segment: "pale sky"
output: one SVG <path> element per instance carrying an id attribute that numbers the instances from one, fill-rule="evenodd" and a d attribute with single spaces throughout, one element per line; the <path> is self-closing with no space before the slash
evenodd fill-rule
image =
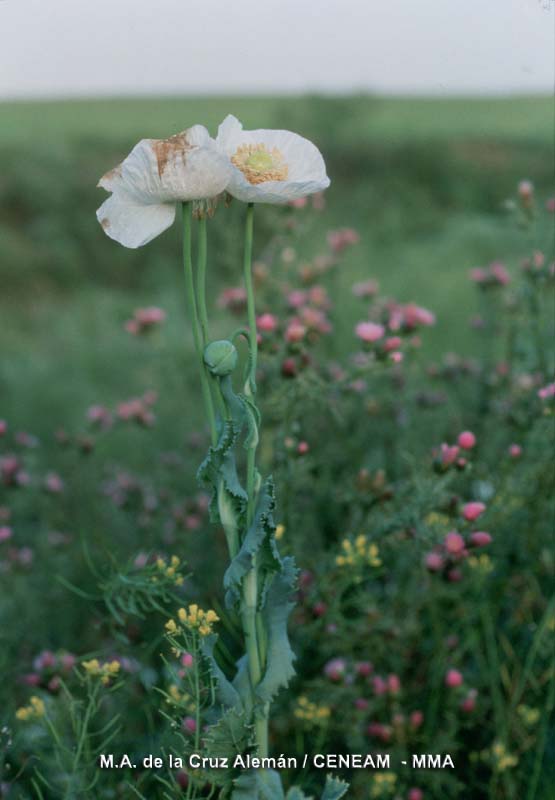
<path id="1" fill-rule="evenodd" d="M 0 0 L 0 98 L 163 94 L 340 92 L 363 91 L 394 93 L 440 94 L 553 92 L 555 43 L 555 0 L 149 0 Z"/>

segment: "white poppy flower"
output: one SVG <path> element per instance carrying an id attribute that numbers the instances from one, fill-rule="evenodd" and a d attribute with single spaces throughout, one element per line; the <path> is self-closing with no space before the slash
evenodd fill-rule
<path id="1" fill-rule="evenodd" d="M 129 248 L 137 248 L 147 243 L 171 226 L 175 218 L 177 202 L 214 198 L 226 188 L 232 171 L 229 161 L 218 148 L 206 129 L 200 125 L 195 126 L 164 140 L 144 139 L 139 142 L 123 162 L 102 177 L 97 185 L 113 193 L 97 211 L 97 218 L 108 236 Z"/>
<path id="2" fill-rule="evenodd" d="M 230 160 L 233 170 L 227 190 L 231 195 L 245 202 L 285 203 L 326 189 L 330 183 L 322 155 L 313 143 L 297 134 L 283 130 L 260 129 L 249 131 L 243 130 L 242 124 L 230 114 L 219 127 L 216 142 Z"/>

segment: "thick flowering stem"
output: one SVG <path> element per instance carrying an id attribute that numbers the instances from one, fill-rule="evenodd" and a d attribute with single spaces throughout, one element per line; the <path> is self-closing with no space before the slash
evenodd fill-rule
<path id="1" fill-rule="evenodd" d="M 262 678 L 265 657 L 262 650 L 263 642 L 260 636 L 260 622 L 258 618 L 258 563 L 254 555 L 252 567 L 244 578 L 243 585 L 243 628 L 245 636 L 251 682 L 253 692 Z M 254 204 L 248 203 L 245 226 L 244 261 L 244 279 L 247 298 L 247 305 L 249 340 L 249 363 L 247 379 L 245 385 L 245 395 L 253 400 L 256 393 L 256 373 L 258 348 L 255 303 L 252 275 L 252 264 Z M 247 531 L 254 519 L 257 492 L 256 451 L 259 435 L 255 435 L 247 451 Z M 263 714 L 255 720 L 255 731 L 260 756 L 265 757 L 268 753 L 268 709 L 264 708 Z"/>
<path id="2" fill-rule="evenodd" d="M 211 437 L 213 446 L 217 441 L 217 429 L 213 401 L 207 371 L 204 364 L 203 355 L 204 348 L 202 330 L 199 320 L 194 284 L 192 258 L 191 211 L 189 203 L 183 203 L 183 259 L 185 279 L 187 307 L 191 320 L 194 344 L 199 364 L 201 383 L 204 402 L 210 428 Z"/>

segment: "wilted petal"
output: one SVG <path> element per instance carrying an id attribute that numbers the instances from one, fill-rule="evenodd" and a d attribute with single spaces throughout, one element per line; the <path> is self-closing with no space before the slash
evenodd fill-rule
<path id="1" fill-rule="evenodd" d="M 108 236 L 128 248 L 137 248 L 149 242 L 173 224 L 176 212 L 175 204 L 146 204 L 138 201 L 124 191 L 116 191 L 111 197 L 107 199 L 97 211 L 97 218 L 105 232 Z"/>
<path id="2" fill-rule="evenodd" d="M 227 186 L 232 170 L 229 160 L 216 145 L 203 126 L 198 125 L 164 140 L 147 139 L 141 140 L 122 163 L 104 175 L 99 182 L 99 186 L 114 194 L 98 211 L 97 216 L 108 235 L 128 247 L 137 247 L 148 242 L 172 224 L 175 218 L 175 202 L 210 199 L 221 193 Z M 139 229 L 139 225 L 147 225 L 142 235 Z"/>

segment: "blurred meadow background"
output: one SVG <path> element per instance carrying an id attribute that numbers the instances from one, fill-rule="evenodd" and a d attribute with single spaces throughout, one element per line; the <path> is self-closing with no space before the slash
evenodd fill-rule
<path id="1" fill-rule="evenodd" d="M 106 196 L 96 182 L 142 138 L 165 138 L 200 121 L 213 134 L 229 112 L 248 128 L 287 128 L 313 140 L 325 158 L 332 187 L 307 207 L 256 207 L 254 253 L 261 337 L 262 466 L 276 476 L 280 548 L 296 557 L 301 571 L 291 634 L 299 674 L 275 703 L 270 746 L 275 753 L 334 752 L 451 753 L 457 770 L 344 774 L 353 781 L 350 797 L 398 800 L 552 800 L 555 741 L 553 470 L 554 109 L 548 33 L 553 5 L 509 0 L 455 6 L 428 0 L 400 19 L 396 4 L 331 1 L 315 21 L 311 2 L 239 2 L 215 12 L 162 0 L 154 10 L 101 0 L 86 11 L 67 1 L 0 3 L 0 277 L 0 581 L 0 797 L 15 800 L 212 797 L 209 783 L 193 796 L 186 774 L 172 774 L 163 787 L 151 770 L 123 776 L 95 768 L 101 737 L 74 756 L 86 705 L 83 675 L 73 668 L 87 658 L 117 659 L 124 679 L 91 713 L 101 723 L 118 720 L 117 750 L 140 756 L 176 747 L 160 687 L 172 694 L 163 625 L 174 603 L 193 600 L 216 609 L 223 620 L 218 656 L 228 669 L 241 650 L 237 622 L 223 607 L 221 583 L 227 560 L 221 531 L 210 523 L 194 476 L 207 446 L 191 332 L 186 315 L 178 224 L 140 250 L 123 249 L 105 236 L 94 215 Z M 208 301 L 213 338 L 223 338 L 244 321 L 243 298 L 228 291 L 240 284 L 244 207 L 235 200 L 209 220 Z M 174 554 L 187 574 L 183 589 L 153 601 L 140 581 Z M 320 797 L 322 774 L 300 770 L 284 780 Z M 386 327 L 390 343 L 365 341 L 354 326 L 369 319 Z M 29 694 L 42 701 L 60 737 L 42 728 Z M 305 312 L 301 341 L 289 337 L 292 314 Z M 154 323 L 136 326 L 137 310 L 154 308 Z"/>

